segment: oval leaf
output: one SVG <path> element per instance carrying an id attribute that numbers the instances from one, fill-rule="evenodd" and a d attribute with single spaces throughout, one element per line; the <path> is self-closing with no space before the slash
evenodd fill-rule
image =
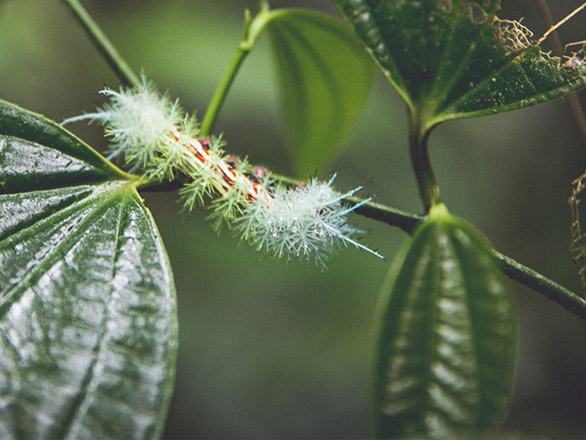
<path id="1" fill-rule="evenodd" d="M 174 287 L 169 263 L 154 221 L 135 190 L 134 181 L 68 132 L 45 118 L 0 101 L 0 394 L 0 438 L 63 438 L 155 438 L 161 433 L 172 389 L 177 340 Z"/>
<path id="2" fill-rule="evenodd" d="M 292 157 L 299 173 L 306 176 L 324 168 L 342 148 L 345 139 L 367 101 L 373 84 L 374 72 L 371 63 L 357 41 L 344 24 L 325 15 L 316 12 L 296 10 L 276 10 L 268 24 L 275 57 L 285 119 L 291 143 Z"/>
<path id="3" fill-rule="evenodd" d="M 429 220 L 419 227 L 415 234 L 393 284 L 386 287 L 383 295 L 390 295 L 384 311 L 377 367 L 376 402 L 378 435 L 385 438 L 439 438 L 474 437 L 499 426 L 509 407 L 516 363 L 517 334 L 514 302 L 506 281 L 489 254 L 486 239 L 470 225 L 448 214 L 442 204 L 432 208 Z"/>
<path id="4" fill-rule="evenodd" d="M 500 7 L 500 0 L 431 0 L 409 1 L 383 0 L 332 0 L 343 16 L 349 20 L 385 75 L 397 89 L 412 110 L 416 109 L 424 119 L 428 128 L 444 120 L 496 113 L 545 102 L 586 87 L 586 63 L 580 62 L 571 63 L 561 62 L 559 58 L 550 58 L 541 52 L 538 46 L 532 43 L 530 31 L 517 22 L 498 19 L 495 14 Z"/>

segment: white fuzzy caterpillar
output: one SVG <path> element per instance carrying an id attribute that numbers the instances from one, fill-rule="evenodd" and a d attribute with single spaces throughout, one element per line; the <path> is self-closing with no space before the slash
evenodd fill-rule
<path id="1" fill-rule="evenodd" d="M 332 188 L 333 178 L 324 183 L 314 179 L 295 188 L 289 188 L 277 183 L 267 172 L 259 173 L 245 161 L 227 157 L 222 148 L 222 142 L 218 139 L 199 138 L 199 132 L 195 119 L 186 115 L 177 101 L 171 101 L 144 80 L 140 90 L 121 89 L 117 92 L 107 88 L 102 93 L 110 98 L 110 102 L 96 112 L 68 119 L 63 124 L 81 120 L 96 121 L 105 126 L 105 134 L 113 139 L 110 158 L 121 156 L 127 164 L 132 164 L 132 171 L 140 170 L 149 178 L 172 178 L 178 175 L 186 176 L 189 180 L 180 192 L 188 209 L 210 197 L 215 210 L 212 215 L 220 224 L 223 220 L 239 229 L 242 237 L 259 249 L 263 249 L 278 257 L 299 257 L 323 263 L 323 258 L 336 247 L 350 244 L 382 258 L 379 254 L 362 245 L 352 238 L 359 231 L 347 223 L 346 215 L 359 206 L 348 207 L 342 202 L 361 188 L 342 195 Z"/>

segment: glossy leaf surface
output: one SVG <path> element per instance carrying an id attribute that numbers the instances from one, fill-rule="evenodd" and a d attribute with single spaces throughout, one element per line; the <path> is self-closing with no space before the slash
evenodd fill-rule
<path id="1" fill-rule="evenodd" d="M 68 132 L 45 118 L 0 101 L 0 408 L 0 438 L 154 438 L 161 434 L 173 385 L 176 341 L 175 294 L 169 263 L 154 221 L 136 191 L 134 179 L 118 170 Z"/>
<path id="2" fill-rule="evenodd" d="M 506 415 L 511 397 L 516 362 L 517 334 L 514 302 L 506 281 L 487 251 L 487 241 L 470 225 L 448 214 L 442 204 L 431 209 L 430 218 L 416 232 L 393 282 L 385 287 L 383 294 L 389 298 L 384 309 L 377 368 L 376 403 L 378 436 L 386 438 L 472 438 L 497 428 Z"/>
<path id="3" fill-rule="evenodd" d="M 345 140 L 369 97 L 374 77 L 372 63 L 344 24 L 321 13 L 298 10 L 276 10 L 268 26 L 274 51 L 286 125 L 291 143 L 292 157 L 301 176 L 306 177 L 322 170 L 337 154 L 344 145 Z"/>
<path id="4" fill-rule="evenodd" d="M 500 6 L 500 0 L 332 0 L 344 17 L 351 23 L 384 74 L 397 89 L 413 111 L 417 110 L 428 128 L 444 120 L 491 114 L 546 102 L 586 86 L 586 64 L 576 64 L 573 69 L 558 59 L 544 56 L 537 45 L 533 45 L 531 37 L 519 23 L 498 20 L 495 16 Z M 504 29 L 516 28 L 509 32 Z"/>

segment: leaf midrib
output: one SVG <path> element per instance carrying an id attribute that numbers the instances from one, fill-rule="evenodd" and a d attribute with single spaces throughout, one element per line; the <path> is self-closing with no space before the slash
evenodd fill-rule
<path id="1" fill-rule="evenodd" d="M 117 189 L 112 191 L 104 190 L 95 198 L 89 197 L 72 205 L 67 209 L 55 214 L 43 220 L 42 224 L 48 224 L 51 217 L 56 216 L 60 220 L 69 216 L 70 212 L 80 210 L 93 203 L 103 200 L 84 220 L 55 247 L 52 253 L 31 268 L 19 283 L 16 284 L 5 292 L 0 300 L 0 317 L 3 317 L 9 308 L 32 283 L 38 274 L 45 271 L 46 267 L 51 265 L 61 257 L 59 250 L 70 248 L 73 243 L 77 241 L 81 232 L 87 229 L 87 225 L 93 223 L 94 219 L 104 212 L 109 207 L 106 201 L 114 198 L 124 192 L 131 183 L 125 182 Z M 18 240 L 11 240 L 11 236 L 7 238 L 2 245 L 11 244 L 17 244 L 27 238 L 36 231 L 32 231 L 34 226 L 27 231 L 27 234 L 18 234 Z"/>
<path id="2" fill-rule="evenodd" d="M 110 282 L 104 308 L 105 311 L 101 321 L 96 345 L 92 351 L 93 357 L 79 388 L 79 392 L 76 404 L 72 405 L 71 410 L 56 438 L 68 438 L 75 426 L 79 416 L 82 412 L 82 408 L 88 399 L 89 392 L 96 376 L 95 373 L 102 350 L 104 346 L 103 342 L 106 337 L 108 327 L 108 323 L 111 316 L 111 300 L 113 292 L 113 286 Z M 115 246 L 111 261 L 111 268 L 110 280 L 114 279 L 116 272 L 116 264 L 119 254 L 118 250 L 120 241 L 122 217 L 126 203 L 119 203 L 118 220 L 116 223 Z"/>

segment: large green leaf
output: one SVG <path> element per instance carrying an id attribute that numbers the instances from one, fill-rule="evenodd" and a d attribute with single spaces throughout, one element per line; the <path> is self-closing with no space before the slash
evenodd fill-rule
<path id="1" fill-rule="evenodd" d="M 548 101 L 586 86 L 586 64 L 560 62 L 559 58 L 550 58 L 531 42 L 530 34 L 518 23 L 498 20 L 495 15 L 500 6 L 500 0 L 332 0 L 343 16 L 349 20 L 385 75 L 397 89 L 413 111 L 417 111 L 428 128 L 444 120 L 489 114 L 515 109 Z"/>
<path id="2" fill-rule="evenodd" d="M 155 224 L 136 191 L 136 180 L 116 169 L 95 152 L 64 129 L 42 117 L 0 100 L 0 438 L 154 438 L 161 433 L 172 389 L 177 343 L 174 288 L 169 262 Z"/>
<path id="3" fill-rule="evenodd" d="M 299 173 L 306 176 L 324 168 L 336 155 L 344 145 L 344 141 L 369 97 L 373 82 L 374 70 L 370 61 L 356 39 L 343 23 L 323 14 L 300 10 L 275 10 L 268 24 L 275 56 L 286 124 L 290 138 L 293 159 Z"/>
<path id="4" fill-rule="evenodd" d="M 443 205 L 433 207 L 428 220 L 418 228 L 397 273 L 393 273 L 383 293 L 388 299 L 384 309 L 376 379 L 377 434 L 385 438 L 472 438 L 498 427 L 508 410 L 516 365 L 517 335 L 514 301 L 505 279 L 490 256 L 486 239 L 469 224 L 448 214 Z"/>

